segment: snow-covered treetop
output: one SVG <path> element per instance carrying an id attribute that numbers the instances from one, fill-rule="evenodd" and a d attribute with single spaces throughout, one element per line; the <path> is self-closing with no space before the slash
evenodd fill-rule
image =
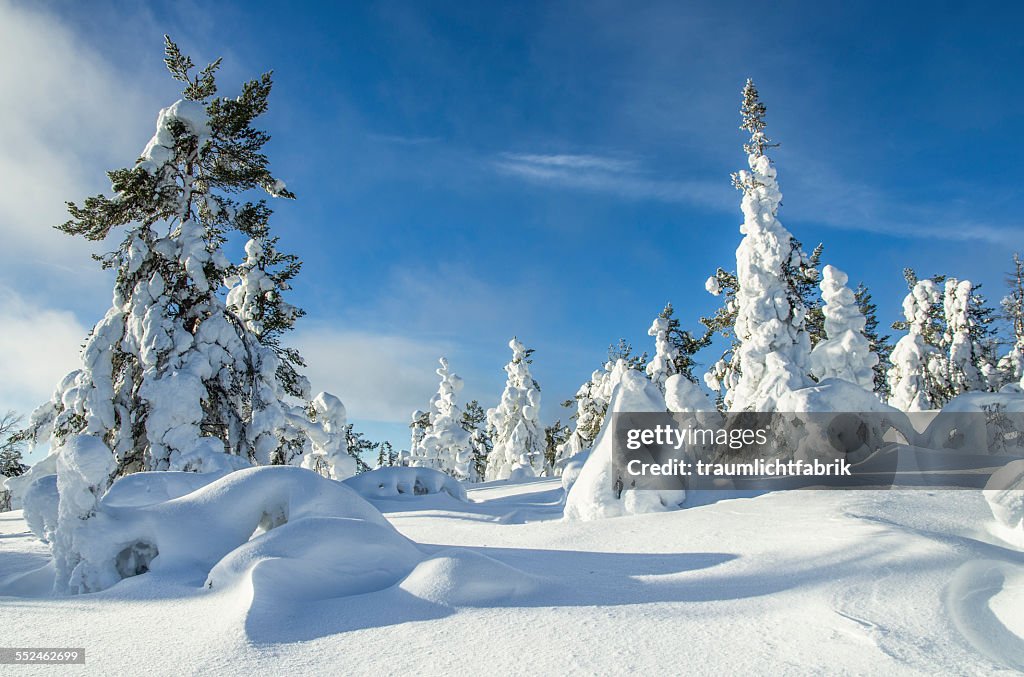
<path id="1" fill-rule="evenodd" d="M 824 303 L 823 312 L 825 319 L 825 330 L 828 337 L 837 337 L 847 330 L 860 332 L 864 330 L 866 321 L 858 306 L 856 297 L 853 291 L 847 286 L 848 278 L 847 274 L 831 265 L 826 265 L 822 271 L 822 280 L 820 286 Z"/>
<path id="2" fill-rule="evenodd" d="M 669 318 L 662 316 L 658 316 L 653 321 L 647 335 L 654 336 L 656 349 L 654 357 L 646 366 L 646 372 L 653 382 L 663 391 L 668 377 L 676 373 L 675 362 L 678 356 L 679 350 L 669 341 Z"/>

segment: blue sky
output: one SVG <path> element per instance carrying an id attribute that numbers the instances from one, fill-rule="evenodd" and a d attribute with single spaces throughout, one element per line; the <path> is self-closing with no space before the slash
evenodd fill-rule
<path id="1" fill-rule="evenodd" d="M 262 3 L 16 3 L 0 0 L 0 83 L 6 99 L 0 112 L 0 178 L 8 188 L 0 197 L 0 313 L 7 356 L 0 364 L 0 405 L 26 410 L 49 394 L 61 373 L 74 366 L 76 345 L 109 304 L 109 280 L 87 257 L 95 249 L 48 228 L 62 220 L 63 202 L 106 189 L 104 170 L 130 164 L 149 138 L 158 109 L 174 101 L 179 91 L 163 71 L 161 35 L 169 32 L 198 63 L 222 55 L 221 93 L 232 94 L 243 80 L 273 68 L 276 87 L 263 126 L 274 136 L 267 149 L 274 170 L 300 196 L 296 202 L 277 202 L 273 222 L 285 248 L 306 261 L 292 299 L 308 311 L 294 338 L 306 354 L 314 386 L 338 393 L 361 430 L 406 445 L 405 418 L 433 394 L 435 358 L 444 353 L 467 382 L 466 395 L 492 406 L 500 394 L 512 334 L 537 349 L 534 373 L 543 387 L 545 420 L 569 414 L 558 407 L 603 360 L 608 344 L 622 336 L 644 351 L 650 319 L 670 300 L 690 329 L 717 305 L 702 283 L 717 266 L 732 267 L 741 215 L 728 175 L 745 164 L 737 112 L 743 80 L 753 76 L 768 107 L 769 134 L 783 145 L 773 153 L 785 199 L 779 218 L 808 246 L 825 242 L 825 260 L 871 286 L 886 325 L 899 316 L 904 266 L 978 281 L 997 300 L 1012 251 L 1022 249 L 1019 174 L 1024 9 L 1013 3 L 673 3 Z"/>

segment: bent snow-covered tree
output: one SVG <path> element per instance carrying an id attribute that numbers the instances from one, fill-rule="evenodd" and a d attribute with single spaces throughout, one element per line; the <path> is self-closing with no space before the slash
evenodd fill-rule
<path id="1" fill-rule="evenodd" d="M 488 427 L 492 431 L 493 449 L 487 459 L 486 480 L 498 480 L 524 476 L 539 476 L 545 469 L 543 452 L 545 441 L 543 430 L 539 422 L 540 406 L 540 390 L 529 369 L 531 351 L 516 338 L 508 342 L 513 354 L 512 359 L 506 366 L 507 382 L 498 406 L 487 411 Z"/>
<path id="2" fill-rule="evenodd" d="M 735 411 L 773 411 L 780 395 L 808 384 L 810 341 L 805 325 L 805 310 L 801 292 L 802 275 L 811 262 L 776 216 L 782 197 L 776 178 L 776 169 L 765 151 L 775 146 L 765 134 L 765 108 L 752 81 L 748 79 L 743 91 L 742 128 L 752 135 L 744 148 L 748 155 L 749 170 L 742 170 L 733 175 L 734 186 L 743 192 L 741 207 L 745 219 L 740 229 L 744 237 L 737 250 L 734 330 L 736 346 L 731 356 L 732 367 L 716 366 L 707 381 L 720 387 L 722 374 L 730 374 L 729 388 L 724 398 L 725 408 Z M 718 278 L 708 281 L 709 291 L 716 292 Z"/>
<path id="3" fill-rule="evenodd" d="M 296 371 L 304 364 L 296 351 L 281 346 L 280 337 L 302 313 L 281 298 L 300 264 L 294 257 L 278 253 L 268 227 L 271 211 L 263 200 L 241 202 L 233 196 L 258 189 L 274 197 L 295 197 L 270 171 L 262 148 L 270 137 L 252 125 L 267 109 L 272 83 L 270 72 L 244 84 L 238 97 L 219 97 L 215 81 L 219 60 L 196 73 L 192 62 L 167 38 L 165 62 L 172 76 L 184 84 L 183 97 L 159 113 L 155 134 L 133 166 L 109 172 L 113 196 L 98 195 L 68 206 L 71 219 L 57 228 L 98 242 L 123 226 L 124 237 L 117 250 L 97 258 L 116 273 L 112 306 L 92 330 L 82 352 L 82 367 L 62 380 L 51 402 L 35 412 L 29 431 L 36 441 L 49 438 L 55 448 L 73 434 L 99 437 L 114 454 L 116 475 L 142 470 L 207 470 L 233 455 L 245 464 L 297 463 L 311 444 L 308 433 L 313 423 L 304 403 L 288 404 L 288 397 L 309 400 L 309 382 Z M 247 239 L 245 262 L 233 267 L 222 249 L 231 235 Z M 315 435 L 330 457 L 340 451 L 332 435 Z"/>

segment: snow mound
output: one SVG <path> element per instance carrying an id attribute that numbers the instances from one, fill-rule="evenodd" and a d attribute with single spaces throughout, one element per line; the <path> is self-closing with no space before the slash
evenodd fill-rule
<path id="1" fill-rule="evenodd" d="M 40 476 L 26 488 L 22 497 L 24 507 L 23 514 L 27 524 L 32 533 L 44 543 L 52 543 L 57 527 L 59 496 L 57 485 L 57 474 Z"/>
<path id="2" fill-rule="evenodd" d="M 187 495 L 223 477 L 225 473 L 203 473 L 179 471 L 150 471 L 134 473 L 118 479 L 101 499 L 101 505 L 108 507 L 146 506 L 171 500 Z"/>
<path id="3" fill-rule="evenodd" d="M 47 457 L 32 465 L 30 469 L 22 475 L 8 478 L 2 484 L 10 492 L 11 504 L 11 509 L 18 509 L 23 507 L 23 497 L 30 485 L 40 478 L 50 475 L 55 475 L 57 471 L 57 453 L 51 453 Z"/>
<path id="4" fill-rule="evenodd" d="M 681 374 L 674 374 L 665 381 L 665 397 L 668 410 L 675 413 L 708 412 L 718 411 L 715 406 L 697 384 L 691 381 Z"/>
<path id="5" fill-rule="evenodd" d="M 467 501 L 466 491 L 458 481 L 443 472 L 423 467 L 386 467 L 363 473 L 347 479 L 343 482 L 362 496 L 371 499 L 416 496 L 445 493 L 458 500 Z"/>
<path id="6" fill-rule="evenodd" d="M 685 492 L 681 490 L 616 490 L 617 479 L 614 475 L 612 452 L 614 441 L 611 423 L 615 414 L 631 412 L 665 412 L 666 404 L 660 390 L 641 373 L 628 369 L 621 375 L 612 395 L 609 413 L 595 441 L 594 448 L 567 495 L 564 514 L 567 519 L 590 520 L 633 514 L 668 511 L 677 507 L 685 500 Z"/>
<path id="7" fill-rule="evenodd" d="M 949 401 L 935 417 L 921 436 L 920 445 L 935 449 L 981 453 L 1024 455 L 1024 416 L 1024 395 L 1009 392 L 995 393 L 973 392 L 961 394 Z"/>
<path id="8" fill-rule="evenodd" d="M 244 469 L 231 473 L 181 497 L 145 505 L 136 504 L 139 498 L 173 490 L 173 483 L 158 478 L 166 473 L 154 473 L 130 484 L 152 482 L 157 486 L 147 492 L 139 486 L 114 492 L 113 502 L 124 501 L 122 505 L 98 504 L 94 513 L 78 525 L 75 540 L 78 558 L 69 588 L 73 592 L 90 592 L 108 588 L 122 579 L 151 571 L 185 580 L 204 579 L 219 561 L 234 550 L 284 525 L 312 518 L 337 518 L 362 521 L 379 527 L 385 532 L 394 530 L 380 512 L 349 487 L 305 469 L 288 466 L 267 466 Z"/>
<path id="9" fill-rule="evenodd" d="M 206 581 L 206 588 L 225 589 L 242 582 L 251 582 L 254 598 L 264 602 L 279 597 L 290 601 L 334 598 L 377 591 L 392 586 L 413 570 L 423 557 L 417 546 L 390 527 L 360 519 L 332 517 L 308 517 L 281 526 L 232 550 L 211 571 Z"/>
<path id="10" fill-rule="evenodd" d="M 481 606 L 494 604 L 503 600 L 532 593 L 539 589 L 541 580 L 534 576 L 484 555 L 468 550 L 450 549 L 420 563 L 402 582 L 399 587 L 412 595 L 431 602 L 448 606 Z"/>
<path id="11" fill-rule="evenodd" d="M 995 518 L 1002 524 L 1014 530 L 1024 532 L 1024 460 L 1017 460 L 1007 464 L 991 476 L 983 492 L 986 500 Z"/>
<path id="12" fill-rule="evenodd" d="M 561 483 L 564 491 L 567 495 L 573 485 L 577 480 L 586 462 L 590 455 L 591 450 L 587 449 L 576 454 L 569 458 L 564 464 L 561 475 Z"/>

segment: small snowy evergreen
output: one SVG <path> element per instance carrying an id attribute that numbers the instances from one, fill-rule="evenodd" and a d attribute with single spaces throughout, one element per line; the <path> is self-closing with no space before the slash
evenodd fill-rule
<path id="1" fill-rule="evenodd" d="M 979 316 L 979 311 L 984 313 L 983 302 L 975 292 L 975 287 L 970 281 L 950 278 L 945 280 L 944 303 L 945 331 L 942 342 L 948 349 L 947 363 L 948 367 L 947 381 L 952 396 L 966 392 L 990 390 L 998 380 L 981 339 L 986 333 L 986 316 Z"/>
<path id="2" fill-rule="evenodd" d="M 864 332 L 866 321 L 858 305 L 854 292 L 847 286 L 848 276 L 833 266 L 827 264 L 822 271 L 821 289 L 822 295 L 825 339 L 818 342 L 811 354 L 811 370 L 816 379 L 839 378 L 856 384 L 870 391 L 874 389 L 874 367 L 878 361 L 878 356 L 873 353 Z"/>
<path id="3" fill-rule="evenodd" d="M 999 360 L 998 369 L 1001 384 L 1024 388 L 1024 260 L 1016 252 L 1013 257 L 1014 271 L 1009 275 L 1008 282 L 1010 293 L 1004 298 L 1001 303 L 1005 319 L 1010 325 L 1012 335 L 1008 352 Z"/>
<path id="4" fill-rule="evenodd" d="M 410 465 L 435 469 L 459 479 L 470 479 L 475 475 L 473 448 L 470 433 L 463 428 L 463 414 L 457 403 L 456 395 L 463 387 L 463 380 L 450 370 L 447 358 L 442 357 L 437 372 L 441 379 L 438 391 L 430 401 L 429 425 L 410 450 Z"/>
<path id="5" fill-rule="evenodd" d="M 934 315 L 933 309 L 941 297 L 938 287 L 933 280 L 917 280 L 908 276 L 908 282 L 912 282 L 912 288 L 903 301 L 904 322 L 893 324 L 897 328 L 905 327 L 908 332 L 896 344 L 891 355 L 892 366 L 888 373 L 890 396 L 888 401 L 889 405 L 904 411 L 924 411 L 940 407 L 945 400 L 947 392 L 945 359 L 938 348 L 928 340 L 935 334 Z"/>
<path id="6" fill-rule="evenodd" d="M 529 369 L 531 350 L 527 349 L 516 337 L 507 344 L 512 351 L 512 359 L 506 366 L 507 382 L 498 406 L 488 410 L 487 418 L 494 446 L 488 458 L 486 480 L 492 480 L 538 476 L 545 471 L 544 456 L 544 433 L 539 421 L 540 405 L 540 390 Z"/>

